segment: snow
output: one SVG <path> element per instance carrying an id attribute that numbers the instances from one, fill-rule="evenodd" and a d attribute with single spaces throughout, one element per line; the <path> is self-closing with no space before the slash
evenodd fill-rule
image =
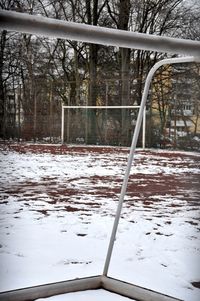
<path id="1" fill-rule="evenodd" d="M 100 301 L 104 300 L 115 301 L 127 301 L 131 299 L 127 298 L 126 298 L 113 293 L 108 292 L 102 289 L 97 290 L 99 291 L 91 290 L 81 292 L 71 293 L 65 294 L 44 299 L 38 299 L 38 301 L 47 301 L 45 300 L 52 301 L 71 301 L 73 297 L 73 301 Z"/>
<path id="2" fill-rule="evenodd" d="M 117 204 L 117 200 L 126 164 L 128 153 L 121 149 L 105 153 L 92 152 L 89 147 L 87 153 L 73 152 L 65 154 L 49 154 L 20 153 L 3 149 L 0 153 L 0 164 L 1 168 L 0 181 L 0 206 L 1 210 L 0 221 L 0 291 L 58 281 L 102 274 L 104 263 Z M 108 275 L 112 277 L 152 289 L 184 300 L 193 301 L 200 301 L 200 290 L 192 285 L 192 282 L 200 281 L 200 254 L 199 241 L 200 237 L 199 218 L 200 214 L 199 205 L 199 196 L 196 182 L 199 175 L 198 154 L 170 153 L 170 158 L 166 156 L 164 152 L 152 152 L 146 153 L 141 151 L 136 154 L 136 165 L 132 168 L 130 182 L 140 185 L 141 189 L 147 189 L 149 183 L 142 178 L 134 178 L 134 174 L 145 177 L 152 177 L 153 185 L 159 182 L 161 175 L 182 181 L 186 179 L 191 179 L 192 187 L 182 185 L 176 193 L 153 193 L 146 198 L 142 192 L 137 195 L 127 194 L 124 205 Z M 94 291 L 74 294 L 73 300 L 106 300 L 108 294 L 108 300 L 124 300 L 100 289 L 94 299 Z M 48 300 L 70 300 L 70 294 L 63 296 L 49 298 Z"/>

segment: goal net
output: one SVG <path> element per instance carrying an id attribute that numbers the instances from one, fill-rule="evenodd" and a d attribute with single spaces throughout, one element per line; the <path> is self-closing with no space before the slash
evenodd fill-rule
<path id="1" fill-rule="evenodd" d="M 136 119 L 138 114 L 139 106 L 69 106 L 62 106 L 62 122 L 61 137 L 62 143 L 73 144 L 84 144 L 103 145 L 130 146 L 133 133 L 135 127 Z M 143 118 L 143 127 L 141 135 L 140 143 L 144 148 L 145 140 L 145 118 Z"/>

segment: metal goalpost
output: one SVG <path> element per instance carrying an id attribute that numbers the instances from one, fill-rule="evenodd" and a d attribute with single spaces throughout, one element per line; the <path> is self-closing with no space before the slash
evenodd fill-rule
<path id="1" fill-rule="evenodd" d="M 64 140 L 65 128 L 64 123 L 65 125 L 65 114 L 64 114 L 66 109 L 86 109 L 84 110 L 91 109 L 96 109 L 100 110 L 101 109 L 105 110 L 110 109 L 140 109 L 140 106 L 101 106 L 70 106 L 62 105 L 61 124 L 61 143 L 64 144 Z M 146 132 L 146 106 L 143 111 L 143 117 L 142 136 L 142 148 L 144 151 L 145 147 L 145 140 Z"/>
<path id="2" fill-rule="evenodd" d="M 28 33 L 50 37 L 69 39 L 80 41 L 121 47 L 132 48 L 182 55 L 188 55 L 190 56 L 167 59 L 161 61 L 155 64 L 149 72 L 147 76 L 137 120 L 125 174 L 122 186 L 108 249 L 103 272 L 101 275 L 49 284 L 33 287 L 0 293 L 0 300 L 18 301 L 33 300 L 40 298 L 47 297 L 64 293 L 103 288 L 109 291 L 117 293 L 135 300 L 146 301 L 174 301 L 178 299 L 141 287 L 116 279 L 108 277 L 108 272 L 118 225 L 124 198 L 126 192 L 129 175 L 134 157 L 137 142 L 145 107 L 150 85 L 153 77 L 158 68 L 166 64 L 171 64 L 195 62 L 200 62 L 200 42 L 188 40 L 150 35 L 105 28 L 71 22 L 63 21 L 25 14 L 2 10 L 0 13 L 0 28 L 2 29 Z"/>
<path id="3" fill-rule="evenodd" d="M 152 79 L 155 73 L 161 66 L 170 64 L 187 63 L 195 62 L 195 58 L 193 57 L 184 57 L 180 58 L 176 58 L 166 59 L 162 60 L 154 65 L 149 72 L 145 82 L 145 85 L 143 93 L 139 112 L 134 133 L 130 150 L 129 155 L 128 161 L 124 178 L 118 203 L 118 206 L 113 227 L 109 245 L 106 259 L 104 268 L 103 275 L 107 275 L 110 263 L 115 239 L 118 226 L 122 208 L 123 203 L 126 192 L 131 168 L 135 153 L 136 147 L 137 142 L 142 121 L 144 109 L 145 107 Z"/>

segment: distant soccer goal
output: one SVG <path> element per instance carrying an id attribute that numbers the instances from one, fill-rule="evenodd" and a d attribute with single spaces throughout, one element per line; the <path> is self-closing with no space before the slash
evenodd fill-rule
<path id="1" fill-rule="evenodd" d="M 133 133 L 135 126 L 138 113 L 140 106 L 68 106 L 62 105 L 62 115 L 61 138 L 62 144 L 67 143 L 83 144 L 104 145 L 129 146 L 131 143 Z M 145 149 L 145 139 L 146 117 L 146 113 L 144 110 L 143 119 L 143 126 L 141 132 L 141 146 Z"/>

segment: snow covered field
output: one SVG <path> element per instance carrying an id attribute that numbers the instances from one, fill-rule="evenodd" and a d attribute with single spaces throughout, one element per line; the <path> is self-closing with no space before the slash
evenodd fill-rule
<path id="1" fill-rule="evenodd" d="M 87 276 L 98 275 L 102 273 L 118 198 L 128 155 L 128 149 L 124 148 L 40 146 L 22 145 L 1 145 L 0 160 L 0 211 L 0 290 L 2 291 L 39 284 Z M 149 288 L 189 301 L 200 301 L 200 222 L 200 202 L 199 185 L 200 173 L 199 164 L 200 154 L 149 150 L 137 152 L 131 175 L 110 267 L 109 276 Z"/>

